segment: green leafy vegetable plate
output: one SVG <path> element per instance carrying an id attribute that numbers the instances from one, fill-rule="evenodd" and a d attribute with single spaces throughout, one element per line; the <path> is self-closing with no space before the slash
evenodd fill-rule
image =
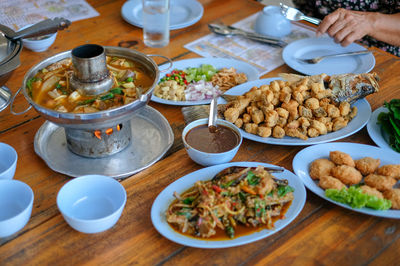
<path id="1" fill-rule="evenodd" d="M 382 148 L 388 149 L 392 151 L 397 152 L 390 146 L 389 141 L 389 135 L 383 130 L 382 129 L 380 124 L 378 124 L 378 118 L 381 113 L 387 113 L 388 109 L 385 107 L 379 107 L 373 112 L 367 125 L 368 134 L 375 143 L 378 146 Z"/>
<path id="2" fill-rule="evenodd" d="M 398 164 L 400 161 L 400 154 L 388 151 L 389 150 L 367 145 L 354 143 L 338 142 L 332 142 L 334 143 L 317 144 L 319 145 L 310 146 L 297 153 L 292 162 L 294 172 L 302 181 L 306 187 L 319 196 L 335 204 L 348 209 L 358 212 L 370 215 L 388 218 L 400 219 L 400 210 L 376 210 L 368 208 L 353 208 L 346 204 L 340 203 L 329 198 L 325 195 L 325 191 L 319 187 L 317 182 L 312 179 L 309 174 L 309 168 L 311 163 L 315 160 L 321 158 L 329 159 L 329 152 L 338 150 L 349 154 L 354 159 L 359 159 L 366 157 L 379 158 L 381 161 L 381 165 L 392 164 Z"/>
<path id="3" fill-rule="evenodd" d="M 294 199 L 289 208 L 285 214 L 285 218 L 275 222 L 275 228 L 271 230 L 264 229 L 251 234 L 237 237 L 233 239 L 225 240 L 212 240 L 193 238 L 176 232 L 167 222 L 165 213 L 170 205 L 174 200 L 173 194 L 175 191 L 180 194 L 192 187 L 197 180 L 210 180 L 218 173 L 224 169 L 234 166 L 253 167 L 261 166 L 268 167 L 273 167 L 274 165 L 258 162 L 234 162 L 224 164 L 216 165 L 198 170 L 178 179 L 165 188 L 157 197 L 152 205 L 151 214 L 151 219 L 154 226 L 159 233 L 168 239 L 182 245 L 200 248 L 224 248 L 237 246 L 247 244 L 267 237 L 279 231 L 291 223 L 298 215 L 301 211 L 305 203 L 306 197 L 306 191 L 302 182 L 291 172 L 287 170 L 281 173 L 272 173 L 277 179 L 287 179 L 290 187 L 294 188 Z"/>

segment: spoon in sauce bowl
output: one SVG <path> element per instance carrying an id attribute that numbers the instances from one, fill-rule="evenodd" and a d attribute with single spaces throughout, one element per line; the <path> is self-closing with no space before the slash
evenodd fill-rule
<path id="1" fill-rule="evenodd" d="M 210 109 L 208 125 L 209 131 L 211 133 L 216 133 L 217 131 L 216 121 L 217 117 L 217 101 L 218 95 L 216 95 L 214 89 L 213 90 L 213 98 L 210 105 Z"/>

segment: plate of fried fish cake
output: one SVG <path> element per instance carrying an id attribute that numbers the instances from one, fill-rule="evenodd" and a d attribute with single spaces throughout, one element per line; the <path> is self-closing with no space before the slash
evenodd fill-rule
<path id="1" fill-rule="evenodd" d="M 363 144 L 342 142 L 334 142 L 315 145 L 305 148 L 296 154 L 293 160 L 293 171 L 302 181 L 306 187 L 319 196 L 339 206 L 358 212 L 370 215 L 388 218 L 400 219 L 400 189 L 398 188 L 400 177 L 400 155 L 382 148 Z M 356 206 L 364 199 L 357 193 L 352 193 L 358 190 L 364 194 L 372 195 L 378 197 L 373 202 L 372 207 L 366 206 Z M 391 200 L 391 205 L 384 208 L 371 208 L 377 206 L 378 199 L 385 200 Z M 344 193 L 339 192 L 340 198 L 335 195 L 329 197 L 329 193 L 335 192 L 334 190 L 340 191 L 344 188 L 348 191 Z M 346 204 L 336 201 L 345 199 Z M 343 197 L 349 195 L 353 200 Z"/>
<path id="2" fill-rule="evenodd" d="M 369 94 L 377 92 L 379 87 L 377 83 L 375 74 L 349 74 L 328 76 L 324 74 L 313 76 L 303 76 L 292 74 L 280 74 L 279 78 L 262 79 L 245 83 L 228 90 L 218 101 L 218 108 L 220 116 L 239 127 L 244 138 L 263 143 L 281 145 L 310 145 L 328 142 L 344 138 L 355 133 L 366 125 L 371 115 L 371 108 L 368 102 L 364 97 Z"/>

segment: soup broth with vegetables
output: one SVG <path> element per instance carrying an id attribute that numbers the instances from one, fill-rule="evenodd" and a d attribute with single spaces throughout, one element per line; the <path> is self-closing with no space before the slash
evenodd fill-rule
<path id="1" fill-rule="evenodd" d="M 115 108 L 132 102 L 136 100 L 138 90 L 143 93 L 149 89 L 154 80 L 149 72 L 147 72 L 143 66 L 127 58 L 112 56 L 106 56 L 107 67 L 114 80 L 114 84 L 110 90 L 99 95 L 84 95 L 78 88 L 74 89 L 70 86 L 70 79 L 73 73 L 73 67 L 71 58 L 65 59 L 52 64 L 42 69 L 32 78 L 27 81 L 27 92 L 34 102 L 50 109 L 60 112 L 85 113 L 90 113 Z"/>

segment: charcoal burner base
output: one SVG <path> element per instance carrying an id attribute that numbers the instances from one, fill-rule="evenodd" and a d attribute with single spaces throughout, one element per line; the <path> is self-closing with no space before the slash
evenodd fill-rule
<path id="1" fill-rule="evenodd" d="M 67 146 L 66 136 L 64 128 L 47 121 L 41 126 L 35 136 L 34 145 L 35 151 L 46 163 L 52 170 L 69 176 L 76 177 L 91 174 L 97 174 L 106 175 L 117 179 L 121 179 L 134 174 L 150 166 L 160 159 L 168 150 L 173 145 L 174 137 L 171 127 L 163 115 L 150 106 L 146 106 L 135 112 L 130 121 L 132 137 L 131 142 L 125 149 L 113 155 L 102 158 L 89 158 L 80 156 L 70 151 Z"/>

